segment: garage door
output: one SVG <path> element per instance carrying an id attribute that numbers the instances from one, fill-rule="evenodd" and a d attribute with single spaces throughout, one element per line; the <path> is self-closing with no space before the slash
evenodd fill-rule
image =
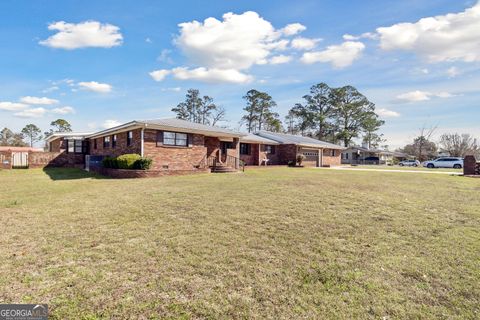
<path id="1" fill-rule="evenodd" d="M 318 166 L 318 159 L 319 155 L 318 150 L 303 150 L 302 153 L 305 157 L 303 164 L 306 166 Z"/>

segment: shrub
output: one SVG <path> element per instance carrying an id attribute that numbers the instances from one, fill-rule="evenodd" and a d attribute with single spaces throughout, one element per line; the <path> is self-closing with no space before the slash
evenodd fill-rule
<path id="1" fill-rule="evenodd" d="M 136 161 L 134 165 L 135 169 L 146 170 L 150 169 L 151 166 L 153 161 L 149 158 L 142 157 L 137 160 Z"/>
<path id="2" fill-rule="evenodd" d="M 304 159 L 305 159 L 305 155 L 302 154 L 298 154 L 296 160 L 299 166 L 303 165 L 302 164 Z"/>
<path id="3" fill-rule="evenodd" d="M 125 155 L 118 156 L 116 159 L 118 166 L 119 169 L 136 169 L 135 166 L 136 162 L 142 158 L 140 155 L 136 154 L 123 154 Z"/>
<path id="4" fill-rule="evenodd" d="M 116 158 L 106 156 L 102 161 L 102 163 L 103 167 L 108 168 L 118 168 L 118 164 L 117 163 Z"/>

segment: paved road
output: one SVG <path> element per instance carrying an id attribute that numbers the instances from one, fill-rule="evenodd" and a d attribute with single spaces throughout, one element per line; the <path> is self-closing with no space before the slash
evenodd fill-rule
<path id="1" fill-rule="evenodd" d="M 461 172 L 438 171 L 433 171 L 436 169 L 432 169 L 432 171 L 410 170 L 406 170 L 384 169 L 371 169 L 363 168 L 341 167 L 331 167 L 329 168 L 319 168 L 322 169 L 336 170 L 357 171 L 366 171 L 383 172 L 404 173 L 411 173 L 430 174 L 459 175 L 463 175 L 463 173 Z"/>

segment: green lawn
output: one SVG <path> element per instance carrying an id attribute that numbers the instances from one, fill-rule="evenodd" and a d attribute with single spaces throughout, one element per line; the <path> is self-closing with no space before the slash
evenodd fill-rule
<path id="1" fill-rule="evenodd" d="M 455 176 L 285 168 L 251 169 L 242 174 L 211 174 L 131 180 L 99 179 L 74 169 L 0 171 L 0 258 L 0 302 L 5 303 L 48 303 L 54 319 L 146 318 L 193 319 L 296 319 L 300 318 L 333 319 L 479 319 L 480 312 L 480 180 Z"/>

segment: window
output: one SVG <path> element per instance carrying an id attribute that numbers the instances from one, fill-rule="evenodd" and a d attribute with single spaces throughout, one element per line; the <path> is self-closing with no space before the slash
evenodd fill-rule
<path id="1" fill-rule="evenodd" d="M 77 153 L 79 154 L 86 153 L 86 143 L 82 140 L 67 140 L 67 153 Z"/>
<path id="2" fill-rule="evenodd" d="M 264 148 L 265 148 L 265 152 L 268 154 L 275 154 L 275 146 L 271 145 L 265 145 Z"/>
<path id="3" fill-rule="evenodd" d="M 75 151 L 75 140 L 66 140 L 68 141 L 68 145 L 67 152 L 70 153 L 74 153 Z"/>
<path id="4" fill-rule="evenodd" d="M 97 149 L 97 139 L 94 139 L 94 149 Z"/>
<path id="5" fill-rule="evenodd" d="M 117 139 L 117 135 L 113 135 L 112 138 L 112 148 L 115 148 L 116 147 Z"/>
<path id="6" fill-rule="evenodd" d="M 335 156 L 335 150 L 333 149 L 331 149 L 331 156 Z"/>
<path id="7" fill-rule="evenodd" d="M 178 146 L 187 146 L 188 144 L 188 138 L 187 134 L 183 133 L 171 132 L 163 132 L 163 144 L 165 145 Z"/>
<path id="8" fill-rule="evenodd" d="M 349 153 L 346 153 L 345 155 L 345 159 L 348 160 L 349 156 Z"/>
<path id="9" fill-rule="evenodd" d="M 109 148 L 110 144 L 110 136 L 106 136 L 108 137 L 104 137 L 103 140 L 103 147 L 105 148 Z"/>
<path id="10" fill-rule="evenodd" d="M 246 143 L 240 143 L 240 154 L 245 155 L 250 155 L 251 153 L 251 145 Z"/>
<path id="11" fill-rule="evenodd" d="M 127 134 L 127 146 L 131 146 L 133 139 L 133 133 L 132 131 L 128 131 Z"/>

